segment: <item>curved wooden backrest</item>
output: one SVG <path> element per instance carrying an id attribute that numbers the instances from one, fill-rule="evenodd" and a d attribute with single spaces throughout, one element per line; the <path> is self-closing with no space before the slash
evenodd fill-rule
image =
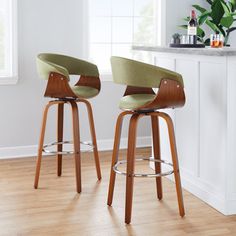
<path id="1" fill-rule="evenodd" d="M 114 82 L 122 84 L 126 84 L 127 86 L 124 96 L 136 94 L 155 94 L 152 88 L 159 88 L 158 92 L 152 101 L 145 105 L 136 109 L 137 110 L 151 110 L 167 108 L 174 108 L 183 106 L 185 102 L 184 83 L 181 75 L 172 71 L 162 68 L 148 64 L 124 58 L 118 57 L 112 57 L 111 60 L 112 67 L 113 77 Z"/>
<path id="2" fill-rule="evenodd" d="M 86 86 L 96 88 L 99 93 L 101 85 L 99 77 L 99 73 L 98 69 L 96 65 L 89 62 L 72 57 L 64 55 L 48 53 L 42 53 L 37 56 L 37 67 L 39 75 L 44 79 L 48 81 L 47 87 L 45 92 L 45 96 L 48 97 L 63 98 L 70 97 L 77 98 L 77 97 L 72 90 L 68 82 L 70 78 L 69 75 L 80 75 L 80 79 L 78 81 L 74 86 Z"/>

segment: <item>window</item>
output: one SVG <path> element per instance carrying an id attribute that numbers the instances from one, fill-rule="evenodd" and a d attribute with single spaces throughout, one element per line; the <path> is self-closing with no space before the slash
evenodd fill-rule
<path id="1" fill-rule="evenodd" d="M 161 4 L 163 0 L 89 0 L 88 10 L 89 8 L 89 34 L 88 43 L 89 59 L 98 65 L 101 73 L 104 74 L 110 74 L 110 59 L 111 55 L 122 56 L 146 61 L 151 58 L 141 58 L 141 53 L 132 51 L 132 45 L 143 45 L 147 46 L 160 45 L 162 42 L 162 13 L 163 7 Z"/>
<path id="2" fill-rule="evenodd" d="M 16 43 L 16 0 L 0 0 L 0 84 L 15 84 L 17 81 L 17 66 Z"/>

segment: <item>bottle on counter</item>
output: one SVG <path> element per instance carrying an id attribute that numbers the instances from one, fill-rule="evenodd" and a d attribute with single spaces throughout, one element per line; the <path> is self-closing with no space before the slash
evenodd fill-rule
<path id="1" fill-rule="evenodd" d="M 197 28 L 198 24 L 195 10 L 192 10 L 190 16 L 190 21 L 188 23 L 188 32 L 189 40 L 190 44 L 197 44 Z"/>

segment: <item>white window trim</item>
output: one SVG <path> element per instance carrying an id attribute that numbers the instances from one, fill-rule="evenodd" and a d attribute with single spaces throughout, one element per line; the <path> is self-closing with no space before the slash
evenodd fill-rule
<path id="1" fill-rule="evenodd" d="M 160 46 L 165 46 L 166 44 L 166 8 L 167 10 L 166 5 L 166 0 L 159 0 L 158 5 L 157 3 L 157 8 L 160 9 L 161 13 L 160 15 L 157 15 L 158 21 L 158 22 L 162 22 L 160 23 L 162 24 L 158 25 L 158 29 L 157 34 L 161 36 L 159 37 L 158 41 L 160 42 Z M 158 14 L 158 10 L 155 12 Z"/>
<path id="2" fill-rule="evenodd" d="M 11 64 L 12 70 L 12 74 L 8 76 L 1 76 L 0 79 L 0 85 L 5 85 L 16 84 L 18 80 L 18 64 L 17 55 L 18 57 L 17 50 L 17 0 L 12 0 L 12 4 L 11 21 L 11 41 L 12 49 L 10 57 L 11 57 L 12 61 L 12 66 Z"/>
<path id="3" fill-rule="evenodd" d="M 84 58 L 88 58 L 89 56 L 89 43 L 90 39 L 89 32 L 89 5 L 88 0 L 83 0 L 83 27 L 84 25 L 83 33 L 84 31 L 83 40 L 83 56 Z M 159 1 L 156 7 L 157 7 L 158 10 L 156 11 L 157 15 L 160 10 L 162 14 L 159 14 L 157 17 L 160 19 L 157 21 L 162 23 L 158 26 L 159 31 L 158 29 L 157 33 L 159 35 L 161 35 L 159 39 L 158 39 L 160 43 L 160 46 L 165 46 L 166 44 L 166 0 L 159 0 Z M 112 74 L 108 73 L 101 73 L 100 76 L 101 82 L 109 82 L 113 81 L 112 78 Z"/>

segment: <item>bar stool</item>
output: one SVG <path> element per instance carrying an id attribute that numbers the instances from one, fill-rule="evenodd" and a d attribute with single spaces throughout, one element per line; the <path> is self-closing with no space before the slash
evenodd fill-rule
<path id="1" fill-rule="evenodd" d="M 174 173 L 179 209 L 179 213 L 182 218 L 185 214 L 182 192 L 175 137 L 173 124 L 170 116 L 163 112 L 157 111 L 160 109 L 182 107 L 185 103 L 184 85 L 181 75 L 176 73 L 159 67 L 120 57 L 112 57 L 111 60 L 113 79 L 115 83 L 127 85 L 123 98 L 120 100 L 119 107 L 122 111 L 117 119 L 111 167 L 109 188 L 107 205 L 112 205 L 116 173 L 121 174 L 126 176 L 126 193 L 125 216 L 125 223 L 130 224 L 131 218 L 133 191 L 133 185 L 134 177 L 156 177 L 157 195 L 158 199 L 162 199 L 162 186 L 161 177 Z M 136 133 L 138 121 L 143 116 L 151 116 L 153 147 L 154 158 L 135 159 Z M 161 159 L 160 155 L 159 126 L 159 117 L 163 118 L 167 124 L 172 158 L 173 163 L 169 163 Z M 123 119 L 127 115 L 131 115 L 129 126 L 128 141 L 127 160 L 118 161 L 119 146 Z M 134 165 L 135 161 L 151 161 L 155 163 L 155 174 L 139 174 L 134 172 Z M 161 172 L 161 164 L 168 165 L 172 169 L 169 171 Z M 126 163 L 126 172 L 119 171 L 119 166 Z M 152 88 L 159 88 L 156 95 Z"/>
<path id="2" fill-rule="evenodd" d="M 76 182 L 77 192 L 81 193 L 81 153 L 80 144 L 88 145 L 93 151 L 98 180 L 101 180 L 101 175 L 95 130 L 92 109 L 91 105 L 87 99 L 97 96 L 100 91 L 100 83 L 99 74 L 97 66 L 88 62 L 71 57 L 57 54 L 44 53 L 37 56 L 37 67 L 40 77 L 48 81 L 44 96 L 47 97 L 53 98 L 53 100 L 49 101 L 45 108 L 43 116 L 41 131 L 38 149 L 38 153 L 34 186 L 37 190 L 39 179 L 42 155 L 43 152 L 50 153 L 57 155 L 57 175 L 61 177 L 62 171 L 62 155 L 67 154 L 73 154 L 75 161 Z M 57 106 L 57 141 L 53 143 L 44 145 L 44 139 L 47 119 L 48 109 L 55 105 Z M 81 142 L 80 137 L 78 111 L 77 103 L 83 103 L 86 105 L 90 127 L 90 131 L 92 139 L 92 143 Z M 63 141 L 63 131 L 64 109 L 64 104 L 70 104 L 72 111 L 73 135 L 73 141 Z M 69 82 L 70 78 L 70 75 L 79 75 L 80 77 L 78 81 L 74 86 L 70 86 Z M 74 147 L 74 151 L 63 151 L 63 144 L 69 144 L 72 143 Z M 54 146 L 58 147 L 56 151 L 52 151 L 48 148 Z"/>

